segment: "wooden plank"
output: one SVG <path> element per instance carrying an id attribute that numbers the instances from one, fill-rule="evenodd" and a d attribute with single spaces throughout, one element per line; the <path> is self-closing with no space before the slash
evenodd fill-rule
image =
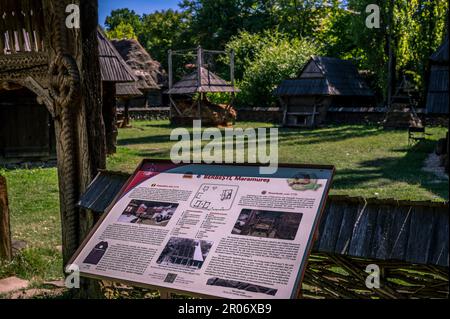
<path id="1" fill-rule="evenodd" d="M 349 249 L 349 255 L 360 257 L 365 257 L 370 253 L 370 249 L 372 244 L 373 233 L 375 226 L 377 218 L 378 212 L 378 207 L 373 205 L 362 205 L 360 212 L 358 215 L 354 228 L 352 238 Z"/>
<path id="2" fill-rule="evenodd" d="M 29 35 L 33 40 L 34 45 L 33 50 L 37 52 L 44 51 L 43 41 L 44 31 L 43 10 L 42 6 L 37 1 L 32 1 L 31 4 L 32 15 L 30 20 L 31 24 L 32 34 Z"/>
<path id="3" fill-rule="evenodd" d="M 15 15 L 17 22 L 17 30 L 18 48 L 21 53 L 25 52 L 26 51 L 26 47 L 24 33 L 23 34 L 25 23 L 25 17 L 22 12 L 23 7 L 22 6 L 22 1 L 18 2 L 17 2 Z"/>
<path id="4" fill-rule="evenodd" d="M 343 211 L 341 205 L 335 203 L 331 203 L 329 207 L 329 212 L 325 222 L 324 228 L 321 235 L 320 243 L 319 247 L 319 251 L 323 252 L 327 252 L 334 253 L 334 250 L 339 233 L 340 228 L 342 220 Z"/>
<path id="5" fill-rule="evenodd" d="M 429 250 L 430 252 L 431 241 L 433 229 L 433 223 L 434 215 L 427 210 L 422 207 L 414 207 L 411 217 L 411 221 L 409 233 L 408 244 L 406 252 L 405 260 L 413 263 L 417 263 L 426 264 L 428 260 Z"/>
<path id="6" fill-rule="evenodd" d="M 91 209 L 92 205 L 101 193 L 105 186 L 106 186 L 108 182 L 108 178 L 109 177 L 104 174 L 100 173 L 95 178 L 81 197 L 79 202 L 78 205 L 79 206 L 86 209 Z"/>
<path id="7" fill-rule="evenodd" d="M 5 35 L 6 29 L 5 20 L 3 17 L 3 13 L 0 13 L 1 17 L 0 15 L 0 55 L 2 55 L 4 54 L 5 46 Z M 0 11 L 0 12 L 4 12 L 2 11 L 4 10 Z"/>
<path id="8" fill-rule="evenodd" d="M 105 187 L 101 194 L 98 198 L 93 204 L 92 206 L 92 210 L 96 212 L 101 212 L 105 211 L 107 207 L 111 204 L 111 200 L 114 199 L 117 194 L 117 192 L 123 185 L 123 183 L 119 189 L 118 188 L 113 186 L 120 182 L 116 179 L 118 178 L 112 178 Z"/>
<path id="9" fill-rule="evenodd" d="M 391 206 L 387 205 L 380 205 L 376 225 L 372 242 L 372 249 L 370 255 L 367 257 L 385 260 L 388 256 L 389 234 L 390 229 L 392 224 L 395 212 L 395 208 Z"/>
<path id="10" fill-rule="evenodd" d="M 5 260 L 9 261 L 12 257 L 11 235 L 10 228 L 10 222 L 7 191 L 6 179 L 0 175 L 0 261 Z"/>
<path id="11" fill-rule="evenodd" d="M 335 247 L 335 252 L 339 254 L 347 254 L 349 249 L 350 243 L 352 238 L 353 230 L 358 212 L 358 205 L 352 204 L 348 204 L 343 202 L 339 205 L 342 205 L 343 213 L 341 225 L 339 233 Z"/>
<path id="12" fill-rule="evenodd" d="M 315 251 L 319 251 L 320 244 L 321 240 L 321 238 L 324 232 L 324 228 L 329 215 L 329 207 L 333 204 L 329 201 L 326 206 L 322 216 L 318 231 L 317 239 L 314 244 L 313 246 L 313 250 Z"/>
<path id="13" fill-rule="evenodd" d="M 411 219 L 412 209 L 414 208 L 405 206 L 403 207 L 399 207 L 397 211 L 392 213 L 393 215 L 393 219 L 388 236 L 389 240 L 388 245 L 387 258 L 392 259 L 400 260 L 404 260 L 407 245 L 409 236 L 409 227 Z"/>
<path id="14" fill-rule="evenodd" d="M 14 20 L 13 14 L 14 8 L 11 1 L 10 1 L 6 3 L 5 8 L 5 21 L 4 21 L 7 28 L 8 35 L 7 36 L 9 47 L 10 52 L 12 53 L 16 53 L 16 49 L 14 37 L 14 27 L 16 23 L 15 18 Z"/>
<path id="15" fill-rule="evenodd" d="M 441 266 L 448 267 L 449 265 L 449 215 L 447 210 L 442 208 L 435 208 L 434 214 L 435 214 L 434 222 L 431 245 L 429 254 L 428 259 L 428 264 L 438 265 Z"/>

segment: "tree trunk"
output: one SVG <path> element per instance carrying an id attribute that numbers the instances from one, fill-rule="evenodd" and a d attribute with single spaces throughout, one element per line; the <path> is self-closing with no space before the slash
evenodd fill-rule
<path id="1" fill-rule="evenodd" d="M 0 261 L 10 261 L 12 257 L 11 237 L 10 226 L 10 221 L 8 203 L 8 199 L 6 183 L 6 179 L 0 175 Z"/>

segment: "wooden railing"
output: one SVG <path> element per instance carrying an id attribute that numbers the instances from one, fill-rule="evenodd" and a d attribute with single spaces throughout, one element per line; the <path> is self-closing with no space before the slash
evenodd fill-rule
<path id="1" fill-rule="evenodd" d="M 42 4 L 42 0 L 0 0 L 0 56 L 5 55 L 21 53 L 40 52 L 44 51 L 44 17 Z"/>

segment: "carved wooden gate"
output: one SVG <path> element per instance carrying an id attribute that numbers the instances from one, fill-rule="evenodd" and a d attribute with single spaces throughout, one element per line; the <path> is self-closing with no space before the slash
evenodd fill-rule
<path id="1" fill-rule="evenodd" d="M 67 262 L 77 248 L 85 233 L 92 225 L 92 219 L 87 212 L 77 209 L 76 202 L 96 173 L 97 169 L 105 167 L 105 137 L 101 111 L 101 95 L 100 68 L 98 62 L 94 57 L 98 56 L 97 34 L 98 12 L 97 1 L 83 0 L 2 0 L 0 4 L 0 90 L 15 90 L 25 87 L 37 95 L 38 102 L 45 105 L 50 113 L 54 123 L 58 163 L 63 243 L 63 261 Z M 66 27 L 66 7 L 70 4 L 75 4 L 80 10 L 81 21 L 79 29 Z"/>

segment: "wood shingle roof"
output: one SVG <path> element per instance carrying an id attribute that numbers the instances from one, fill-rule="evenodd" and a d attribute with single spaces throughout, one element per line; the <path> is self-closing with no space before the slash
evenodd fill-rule
<path id="1" fill-rule="evenodd" d="M 128 82 L 133 82 L 137 81 L 137 79 L 133 72 L 114 47 L 100 28 L 98 28 L 97 37 L 98 39 L 99 57 L 101 76 L 103 82 L 115 82 L 119 83 Z"/>
<path id="2" fill-rule="evenodd" d="M 199 82 L 199 78 L 197 70 L 192 73 L 185 76 L 179 81 L 173 85 L 173 87 L 165 93 L 172 94 L 183 94 L 206 93 L 235 92 L 239 92 L 239 90 L 214 73 L 203 67 L 201 67 L 200 72 L 200 84 Z"/>
<path id="3" fill-rule="evenodd" d="M 351 61 L 334 58 L 313 56 L 306 65 L 297 79 L 290 79 L 282 82 L 275 91 L 275 95 L 282 96 L 315 95 L 340 96 L 374 96 L 373 92 L 364 81 L 359 74 L 355 66 Z"/>

